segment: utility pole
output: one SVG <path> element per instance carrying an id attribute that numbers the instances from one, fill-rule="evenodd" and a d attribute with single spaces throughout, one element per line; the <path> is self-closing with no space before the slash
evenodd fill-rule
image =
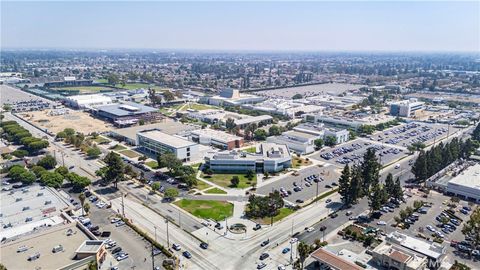
<path id="1" fill-rule="evenodd" d="M 154 226 L 155 234 L 155 242 L 157 242 L 157 230 L 156 226 Z"/>
<path id="2" fill-rule="evenodd" d="M 169 248 L 170 247 L 169 242 L 169 234 L 168 223 L 168 219 L 165 220 L 166 225 L 167 237 L 167 248 Z"/>
<path id="3" fill-rule="evenodd" d="M 124 196 L 123 192 L 121 193 L 122 199 L 122 203 L 121 201 L 122 207 L 122 214 L 125 219 L 125 213 L 124 200 Z"/>
<path id="4" fill-rule="evenodd" d="M 314 198 L 318 198 L 318 185 L 320 181 L 320 179 L 317 179 L 316 186 L 316 197 Z M 318 203 L 318 200 L 315 202 Z"/>
<path id="5" fill-rule="evenodd" d="M 156 269 L 155 268 L 154 255 L 154 247 L 152 242 L 151 245 L 151 254 L 152 266 L 152 270 Z"/>

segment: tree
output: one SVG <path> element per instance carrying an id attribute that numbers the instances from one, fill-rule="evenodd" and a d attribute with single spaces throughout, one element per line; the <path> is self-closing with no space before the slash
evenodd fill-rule
<path id="1" fill-rule="evenodd" d="M 352 202 L 351 191 L 350 178 L 351 180 L 350 168 L 348 164 L 347 164 L 342 171 L 341 175 L 338 181 L 339 184 L 339 188 L 338 192 L 341 196 L 342 201 L 346 206 L 350 206 Z"/>
<path id="2" fill-rule="evenodd" d="M 321 138 L 314 140 L 314 144 L 316 149 L 318 150 L 322 148 L 324 146 L 324 142 L 323 139 L 319 139 Z"/>
<path id="3" fill-rule="evenodd" d="M 19 165 L 14 165 L 10 167 L 8 173 L 8 177 L 14 182 L 22 181 L 21 180 L 21 175 L 26 172 L 28 172 L 23 166 Z"/>
<path id="4" fill-rule="evenodd" d="M 369 200 L 370 206 L 371 211 L 378 211 L 382 205 L 383 204 L 388 200 L 388 196 L 385 190 L 378 184 L 377 184 L 372 187 L 372 190 L 369 196 Z"/>
<path id="5" fill-rule="evenodd" d="M 261 129 L 257 129 L 254 133 L 254 139 L 260 141 L 265 140 L 267 136 L 267 132 L 265 130 Z"/>
<path id="6" fill-rule="evenodd" d="M 164 197 L 168 199 L 173 199 L 175 198 L 179 195 L 179 191 L 175 188 L 167 188 L 164 193 Z"/>
<path id="7" fill-rule="evenodd" d="M 50 155 L 46 155 L 46 156 L 37 162 L 37 165 L 42 167 L 48 170 L 55 168 L 55 167 L 57 164 L 57 163 L 54 157 Z"/>
<path id="8" fill-rule="evenodd" d="M 397 178 L 394 185 L 392 197 L 398 200 L 403 200 L 403 190 L 400 182 L 400 178 L 398 176 Z"/>
<path id="9" fill-rule="evenodd" d="M 234 119 L 230 118 L 228 118 L 225 123 L 225 126 L 228 132 L 229 131 L 230 133 L 235 129 L 236 125 Z"/>
<path id="10" fill-rule="evenodd" d="M 330 146 L 331 147 L 335 146 L 337 142 L 336 137 L 332 136 L 328 135 L 330 136 L 326 136 L 325 139 L 324 143 L 326 146 Z"/>
<path id="11" fill-rule="evenodd" d="M 250 123 L 244 130 L 244 135 L 245 139 L 249 140 L 252 139 L 253 135 L 255 131 L 256 129 L 257 131 L 258 125 L 255 123 Z"/>
<path id="12" fill-rule="evenodd" d="M 103 160 L 106 164 L 106 168 L 103 175 L 102 176 L 102 180 L 107 183 L 114 183 L 115 188 L 117 187 L 117 183 L 124 180 L 125 178 L 125 174 L 124 176 L 125 170 L 125 165 L 122 160 L 119 154 L 118 154 L 114 152 L 109 152 L 105 157 Z"/>
<path id="13" fill-rule="evenodd" d="M 156 191 L 157 190 L 159 189 L 161 185 L 160 184 L 159 182 L 154 182 L 151 186 L 152 189 Z"/>
<path id="14" fill-rule="evenodd" d="M 66 137 L 75 135 L 76 132 L 75 131 L 73 128 L 65 128 L 63 132 L 66 134 Z"/>
<path id="15" fill-rule="evenodd" d="M 61 139 L 65 139 L 67 137 L 67 133 L 65 131 L 61 131 L 56 134 L 56 138 Z"/>
<path id="16" fill-rule="evenodd" d="M 35 175 L 38 179 L 40 177 L 42 173 L 46 171 L 46 169 L 40 166 L 35 165 L 35 166 L 32 167 L 31 170 Z"/>
<path id="17" fill-rule="evenodd" d="M 65 166 L 61 166 L 57 168 L 56 167 L 55 172 L 60 174 L 65 177 L 67 177 L 65 176 L 69 173 L 68 168 L 65 167 Z"/>
<path id="18" fill-rule="evenodd" d="M 356 204 L 358 199 L 358 198 L 363 197 L 364 194 L 362 188 L 363 183 L 362 178 L 361 169 L 357 166 L 353 166 L 351 171 L 352 177 L 351 175 L 350 190 L 351 203 Z"/>
<path id="19" fill-rule="evenodd" d="M 25 145 L 26 149 L 31 153 L 29 154 L 35 154 L 39 152 L 39 151 L 48 147 L 49 143 L 48 141 L 38 139 L 32 142 L 27 145 Z"/>
<path id="20" fill-rule="evenodd" d="M 393 196 L 394 192 L 394 184 L 395 186 L 393 179 L 393 175 L 390 173 L 389 173 L 386 178 L 385 181 L 385 188 L 387 193 L 391 196 Z"/>
<path id="21" fill-rule="evenodd" d="M 92 147 L 87 150 L 87 156 L 90 158 L 95 159 L 93 158 L 98 158 L 101 154 L 101 150 L 96 146 Z"/>
<path id="22" fill-rule="evenodd" d="M 164 97 L 166 101 L 171 101 L 175 99 L 175 96 L 171 91 L 167 90 L 162 93 L 162 94 Z"/>
<path id="23" fill-rule="evenodd" d="M 240 181 L 239 177 L 236 175 L 234 175 L 231 180 L 231 184 L 233 187 L 237 187 L 239 185 Z"/>
<path id="24" fill-rule="evenodd" d="M 281 134 L 281 130 L 279 126 L 275 125 L 271 125 L 273 126 L 270 126 L 269 131 L 269 136 L 276 136 Z"/>
<path id="25" fill-rule="evenodd" d="M 171 173 L 179 168 L 182 164 L 182 162 L 172 153 L 167 153 L 157 156 L 157 158 L 158 166 L 161 168 L 167 167 Z"/>
<path id="26" fill-rule="evenodd" d="M 11 154 L 16 157 L 18 158 L 22 158 L 28 155 L 30 153 L 27 151 L 22 149 L 18 149 L 14 151 Z"/>
<path id="27" fill-rule="evenodd" d="M 473 140 L 480 141 L 480 122 L 476 127 L 472 133 L 472 138 Z"/>
<path id="28" fill-rule="evenodd" d="M 363 160 L 360 167 L 363 181 L 363 194 L 369 194 L 370 187 L 377 185 L 379 181 L 379 174 L 381 166 L 376 157 L 374 148 L 368 148 L 366 152 L 363 157 Z"/>
<path id="29" fill-rule="evenodd" d="M 84 193 L 82 192 L 79 196 L 80 203 L 82 211 L 82 217 L 84 214 L 84 206 L 86 197 Z"/>
<path id="30" fill-rule="evenodd" d="M 253 170 L 248 170 L 246 174 L 246 178 L 250 180 L 251 181 L 255 176 L 255 174 Z"/>
<path id="31" fill-rule="evenodd" d="M 73 172 L 69 173 L 66 176 L 67 181 L 71 182 L 75 190 L 80 190 L 86 187 L 91 184 L 91 182 L 87 177 L 81 176 Z"/>
<path id="32" fill-rule="evenodd" d="M 55 172 L 45 171 L 40 177 L 40 181 L 44 184 L 50 187 L 59 188 L 62 186 L 64 178 L 61 174 Z"/>
<path id="33" fill-rule="evenodd" d="M 304 263 L 306 259 L 309 255 L 311 250 L 310 246 L 302 241 L 298 244 L 297 249 L 297 251 L 298 253 L 301 266 L 300 269 L 304 269 Z"/>
<path id="34" fill-rule="evenodd" d="M 34 173 L 27 171 L 26 171 L 20 174 L 20 181 L 25 185 L 29 185 L 35 182 L 36 181 L 36 177 Z"/>
<path id="35" fill-rule="evenodd" d="M 114 86 L 120 82 L 120 79 L 118 75 L 113 73 L 111 73 L 107 75 L 107 79 L 108 83 L 109 84 L 113 86 Z"/>
<path id="36" fill-rule="evenodd" d="M 419 182 L 422 182 L 428 178 L 427 162 L 426 155 L 424 151 L 421 151 L 418 156 L 413 165 L 411 170 L 414 175 L 415 175 L 415 179 Z"/>
<path id="37" fill-rule="evenodd" d="M 472 238 L 473 246 L 477 246 L 480 245 L 480 207 L 477 207 L 472 213 L 469 220 L 465 222 L 462 232 L 464 235 L 469 236 Z"/>

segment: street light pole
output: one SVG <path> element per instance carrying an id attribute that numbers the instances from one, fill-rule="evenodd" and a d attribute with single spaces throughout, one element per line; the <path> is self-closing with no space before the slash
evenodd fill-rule
<path id="1" fill-rule="evenodd" d="M 157 242 L 157 230 L 156 226 L 154 226 L 155 232 L 155 242 Z"/>
<path id="2" fill-rule="evenodd" d="M 167 233 L 167 248 L 169 248 L 170 247 L 169 242 L 169 234 L 168 223 L 168 219 L 165 220 L 166 224 L 166 227 L 167 231 L 166 229 Z"/>

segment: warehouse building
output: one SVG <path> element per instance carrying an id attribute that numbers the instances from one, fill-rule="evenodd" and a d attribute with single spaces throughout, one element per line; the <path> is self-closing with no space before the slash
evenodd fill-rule
<path id="1" fill-rule="evenodd" d="M 452 179 L 447 183 L 446 192 L 450 195 L 459 197 L 463 199 L 476 202 L 480 202 L 480 165 L 478 163 L 464 170 L 463 172 Z"/>
<path id="2" fill-rule="evenodd" d="M 187 140 L 180 137 L 167 134 L 157 130 L 151 130 L 137 133 L 137 144 L 141 150 L 154 156 L 157 156 L 166 153 L 172 153 L 180 160 L 184 162 L 190 161 L 198 156 L 199 149 L 198 148 L 198 144 Z"/>
<path id="3" fill-rule="evenodd" d="M 200 129 L 192 131 L 189 135 L 189 139 L 195 142 L 205 145 L 209 145 L 225 150 L 231 150 L 235 148 L 239 148 L 243 146 L 243 138 L 238 136 L 234 135 L 221 131 L 205 128 L 207 129 Z"/>
<path id="4" fill-rule="evenodd" d="M 140 120 L 148 121 L 152 121 L 160 119 L 161 115 L 158 109 L 140 104 L 132 102 L 125 102 L 121 103 L 117 103 L 103 106 L 98 106 L 92 110 L 94 115 L 100 118 L 113 123 L 117 126 L 127 126 L 136 124 Z"/>
<path id="5" fill-rule="evenodd" d="M 252 116 L 235 113 L 222 110 L 214 109 L 206 109 L 208 110 L 196 111 L 191 111 L 187 113 L 187 117 L 199 120 L 207 123 L 214 124 L 219 123 L 220 125 L 224 125 L 228 119 L 233 119 L 235 124 L 241 129 L 253 123 L 260 125 L 265 125 L 271 123 L 273 119 L 272 117 L 268 115 Z"/>
<path id="6" fill-rule="evenodd" d="M 90 95 L 81 95 L 69 96 L 64 98 L 64 103 L 65 101 L 66 105 L 76 109 L 90 109 L 96 106 L 98 106 L 107 105 L 112 103 L 112 99 L 109 97 L 105 96 L 101 94 L 92 94 Z"/>
<path id="7" fill-rule="evenodd" d="M 291 156 L 288 147 L 285 145 L 280 145 L 272 143 L 262 143 L 256 146 L 256 153 L 249 153 L 241 151 L 234 151 L 210 152 L 205 155 L 205 164 L 210 167 L 213 171 L 224 172 L 246 172 L 250 170 L 258 173 L 265 172 L 278 172 L 290 167 L 291 167 Z"/>

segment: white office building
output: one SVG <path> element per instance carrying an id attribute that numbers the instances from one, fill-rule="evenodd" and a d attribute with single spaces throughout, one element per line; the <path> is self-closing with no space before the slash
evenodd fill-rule
<path id="1" fill-rule="evenodd" d="M 187 140 L 180 137 L 167 134 L 157 130 L 152 130 L 148 131 L 142 132 L 137 133 L 137 144 L 142 151 L 149 153 L 155 156 L 166 153 L 173 153 L 176 157 L 184 162 L 190 161 L 198 156 L 199 149 L 198 148 L 198 144 Z"/>
<path id="2" fill-rule="evenodd" d="M 256 146 L 256 153 L 249 153 L 242 151 L 238 151 L 234 150 L 230 151 L 214 152 L 210 152 L 205 155 L 205 164 L 210 167 L 213 171 L 224 172 L 245 172 L 250 170 L 256 172 L 277 172 L 285 169 L 291 167 L 291 156 L 288 147 L 284 145 L 279 145 L 272 143 L 262 143 Z"/>
<path id="3" fill-rule="evenodd" d="M 195 142 L 197 142 L 203 145 L 208 145 L 216 147 L 225 150 L 231 150 L 235 148 L 239 148 L 243 146 L 243 138 L 238 136 L 221 131 L 206 128 L 204 129 L 200 129 L 191 131 L 189 135 L 189 139 Z"/>
<path id="4" fill-rule="evenodd" d="M 406 100 L 398 102 L 391 103 L 390 106 L 390 114 L 393 116 L 410 117 L 414 117 L 418 111 L 424 110 L 425 106 L 424 102 L 417 101 L 417 99 L 409 99 L 411 100 Z"/>
<path id="5" fill-rule="evenodd" d="M 282 144 L 286 145 L 291 150 L 299 154 L 309 154 L 315 152 L 315 146 L 314 141 L 317 139 L 322 137 L 318 135 L 301 132 L 293 130 L 294 131 L 289 131 L 285 132 L 278 136 L 272 136 L 267 138 L 267 142 Z"/>

